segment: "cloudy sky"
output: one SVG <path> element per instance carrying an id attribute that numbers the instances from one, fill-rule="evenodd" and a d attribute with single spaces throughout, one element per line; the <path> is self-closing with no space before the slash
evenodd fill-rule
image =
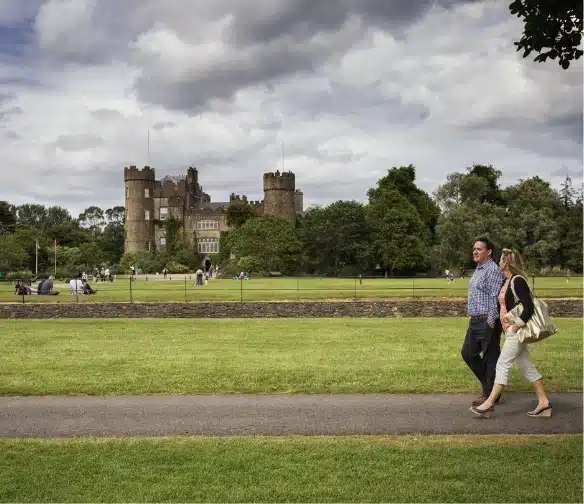
<path id="1" fill-rule="evenodd" d="M 447 0 L 173 0 L 0 0 L 0 198 L 16 204 L 31 202 L 62 205 L 76 215 L 86 207 L 123 204 L 123 166 L 151 164 L 159 176 L 184 174 L 189 165 L 198 166 L 200 181 L 214 201 L 225 201 L 231 191 L 262 199 L 262 173 L 282 168 L 296 172 L 297 186 L 305 192 L 305 205 L 326 204 L 339 199 L 366 200 L 366 192 L 392 166 L 415 164 L 419 186 L 431 193 L 451 173 L 476 163 L 492 164 L 503 172 L 503 186 L 537 173 L 557 186 L 568 172 L 578 184 L 582 179 L 582 59 L 565 72 L 554 62 L 539 64 L 521 58 L 512 43 L 520 38 L 523 23 L 509 14 L 507 0 L 461 1 Z M 148 129 L 150 133 L 150 156 L 148 160 Z"/>

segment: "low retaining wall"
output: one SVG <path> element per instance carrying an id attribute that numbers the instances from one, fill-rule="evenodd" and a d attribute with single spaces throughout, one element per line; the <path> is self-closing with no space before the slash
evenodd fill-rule
<path id="1" fill-rule="evenodd" d="M 0 319 L 91 318 L 285 318 L 362 317 L 378 318 L 399 317 L 466 317 L 466 300 L 458 299 L 395 299 L 397 300 L 321 302 L 224 302 L 202 303 L 138 303 L 22 304 L 0 304 Z M 546 300 L 552 316 L 559 317 L 583 317 L 583 300 Z"/>

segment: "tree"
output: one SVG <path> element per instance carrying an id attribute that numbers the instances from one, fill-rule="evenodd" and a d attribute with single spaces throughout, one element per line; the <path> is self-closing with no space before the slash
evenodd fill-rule
<path id="1" fill-rule="evenodd" d="M 520 180 L 518 184 L 505 188 L 505 196 L 508 203 L 506 220 L 500 224 L 507 229 L 506 233 L 508 237 L 507 245 L 521 251 L 525 261 L 529 268 L 535 272 L 539 269 L 557 264 L 561 245 L 561 232 L 559 224 L 559 218 L 561 214 L 561 203 L 558 193 L 551 188 L 549 183 L 536 176 L 525 180 Z"/>
<path id="2" fill-rule="evenodd" d="M 372 228 L 372 244 L 374 256 L 379 264 L 383 265 L 390 275 L 393 275 L 395 269 L 423 268 L 427 262 L 430 233 L 415 207 L 397 189 L 393 188 L 378 194 L 368 207 L 369 217 Z"/>
<path id="3" fill-rule="evenodd" d="M 524 19 L 524 30 L 520 41 L 515 43 L 517 51 L 524 50 L 523 57 L 528 57 L 532 51 L 539 53 L 533 60 L 537 62 L 544 62 L 549 58 L 553 60 L 557 58 L 560 66 L 564 69 L 568 69 L 571 61 L 579 59 L 584 52 L 579 48 L 581 44 L 583 23 L 583 5 L 581 0 L 514 0 L 509 6 L 511 14 Z"/>
<path id="4" fill-rule="evenodd" d="M 284 274 L 293 274 L 298 266 L 298 258 L 301 251 L 301 245 L 295 230 L 286 218 L 272 215 L 265 215 L 260 217 L 249 220 L 240 227 L 230 231 L 229 238 L 231 250 L 236 256 L 238 266 L 247 271 L 254 273 L 267 273 L 271 271 L 278 271 Z"/>
<path id="5" fill-rule="evenodd" d="M 14 234 L 5 234 L 0 236 L 0 249 L 2 252 L 0 255 L 0 272 L 20 271 L 28 267 L 29 257 L 26 247 L 21 243 Z"/>
<path id="6" fill-rule="evenodd" d="M 368 193 L 370 201 L 374 201 L 378 196 L 388 189 L 395 188 L 415 207 L 418 213 L 430 232 L 434 234 L 434 229 L 441 211 L 436 204 L 427 193 L 417 187 L 415 183 L 416 173 L 416 168 L 412 165 L 397 168 L 395 167 L 389 170 L 387 175 L 379 180 L 376 188 L 370 189 Z"/>
<path id="7" fill-rule="evenodd" d="M 235 228 L 239 227 L 246 223 L 250 219 L 258 216 L 256 209 L 246 201 L 238 200 L 232 200 L 227 208 L 227 222 L 228 226 Z"/>
<path id="8" fill-rule="evenodd" d="M 439 187 L 435 192 L 434 196 L 440 207 L 443 211 L 447 211 L 453 208 L 457 205 L 469 202 L 484 203 L 490 203 L 504 206 L 505 202 L 498 181 L 502 174 L 500 170 L 496 170 L 490 165 L 475 165 L 467 168 L 466 173 L 460 173 L 458 172 L 447 175 L 447 182 Z"/>
<path id="9" fill-rule="evenodd" d="M 394 269 L 423 268 L 427 265 L 435 227 L 439 214 L 439 209 L 429 196 L 415 185 L 415 167 L 409 166 L 389 169 L 387 175 L 379 180 L 376 187 L 368 190 L 369 203 L 368 212 L 369 220 L 372 230 L 372 245 L 376 261 L 381 264 L 393 275 Z"/>
<path id="10" fill-rule="evenodd" d="M 116 206 L 105 211 L 105 216 L 109 224 L 110 223 L 118 223 L 123 224 L 125 220 L 125 206 Z"/>
<path id="11" fill-rule="evenodd" d="M 331 273 L 340 274 L 343 268 L 350 267 L 357 272 L 361 272 L 371 264 L 371 230 L 367 217 L 366 207 L 362 204 L 354 201 L 338 201 L 326 207 L 315 207 L 310 209 L 300 223 L 298 228 L 303 250 L 303 263 L 307 265 L 310 272 Z"/>
<path id="12" fill-rule="evenodd" d="M 100 208 L 96 206 L 89 206 L 84 212 L 80 214 L 78 219 L 81 226 L 85 228 L 94 233 L 102 230 L 105 224 L 104 211 Z"/>
<path id="13" fill-rule="evenodd" d="M 16 213 L 14 207 L 5 201 L 0 201 L 0 235 L 11 233 L 15 230 L 16 224 Z"/>

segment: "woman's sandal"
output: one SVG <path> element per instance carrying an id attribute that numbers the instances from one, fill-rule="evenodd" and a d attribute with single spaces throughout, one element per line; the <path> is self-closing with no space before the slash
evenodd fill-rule
<path id="1" fill-rule="evenodd" d="M 469 410 L 479 417 L 487 417 L 486 413 L 493 412 L 494 410 L 494 406 L 492 406 L 486 409 L 481 409 L 478 407 L 473 406 Z"/>
<path id="2" fill-rule="evenodd" d="M 552 407 L 550 403 L 547 407 L 543 407 L 543 408 L 538 407 L 534 410 L 527 413 L 528 416 L 533 417 L 551 417 L 552 415 Z"/>

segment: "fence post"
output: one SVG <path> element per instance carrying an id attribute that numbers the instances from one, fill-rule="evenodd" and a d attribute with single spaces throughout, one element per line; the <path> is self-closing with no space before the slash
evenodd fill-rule
<path id="1" fill-rule="evenodd" d="M 132 285 L 133 279 L 132 281 L 132 276 L 130 276 L 130 303 L 133 303 L 132 289 Z"/>
<path id="2" fill-rule="evenodd" d="M 187 303 L 187 278 L 185 274 L 184 283 L 184 289 L 185 299 L 185 303 Z"/>
<path id="3" fill-rule="evenodd" d="M 240 301 L 243 302 L 243 279 L 241 279 L 240 282 Z"/>
<path id="4" fill-rule="evenodd" d="M 76 298 L 76 303 L 78 303 L 78 286 L 76 282 L 75 286 L 76 286 L 75 290 Z"/>

